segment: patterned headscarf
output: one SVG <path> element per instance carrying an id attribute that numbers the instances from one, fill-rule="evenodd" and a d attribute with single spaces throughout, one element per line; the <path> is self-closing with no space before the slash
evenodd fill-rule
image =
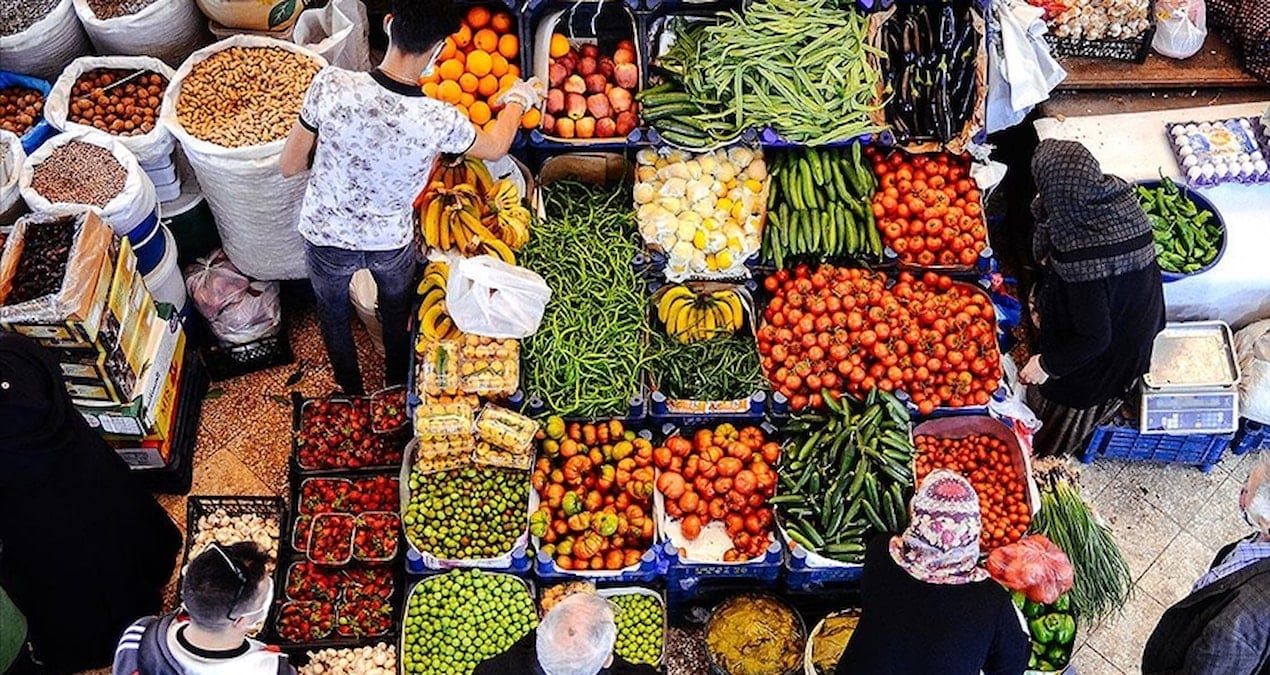
<path id="1" fill-rule="evenodd" d="M 1050 265 L 1063 280 L 1073 283 L 1098 280 L 1143 269 L 1153 263 L 1155 255 L 1151 226 L 1137 199 L 1133 187 L 1120 178 L 1103 173 L 1098 162 L 1082 144 L 1071 141 L 1048 139 L 1038 145 L 1032 163 L 1032 170 L 1039 194 L 1033 205 L 1033 213 L 1037 221 L 1033 241 L 1033 253 L 1038 262 L 1048 257 Z"/>
<path id="2" fill-rule="evenodd" d="M 923 480 L 912 501 L 910 524 L 903 534 L 890 539 L 890 553 L 895 562 L 913 578 L 933 584 L 966 584 L 988 578 L 987 571 L 978 565 L 981 524 L 980 508 L 974 488 L 961 475 L 945 470 L 934 470 Z"/>

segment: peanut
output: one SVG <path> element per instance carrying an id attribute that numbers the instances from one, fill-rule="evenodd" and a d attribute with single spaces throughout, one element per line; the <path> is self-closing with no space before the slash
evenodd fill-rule
<path id="1" fill-rule="evenodd" d="M 182 84 L 176 103 L 178 119 L 187 132 L 199 139 L 230 148 L 264 144 L 286 137 L 298 116 L 308 86 L 319 69 L 318 64 L 302 55 L 276 47 L 234 47 L 215 54 L 197 64 Z"/>

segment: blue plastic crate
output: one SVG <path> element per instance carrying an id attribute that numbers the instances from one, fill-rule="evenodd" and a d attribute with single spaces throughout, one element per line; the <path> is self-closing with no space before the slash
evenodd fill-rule
<path id="1" fill-rule="evenodd" d="M 885 130 L 876 134 L 868 133 L 845 139 L 828 143 L 818 147 L 849 147 L 854 144 L 867 145 L 892 146 L 896 143 L 891 130 Z M 766 127 L 758 132 L 758 140 L 764 147 L 787 148 L 804 148 L 808 145 L 791 141 L 783 137 L 776 130 Z"/>
<path id="2" fill-rule="evenodd" d="M 1254 451 L 1270 448 L 1270 429 L 1266 425 L 1241 417 L 1239 428 L 1236 432 L 1231 445 L 1232 452 L 1236 455 L 1241 455 Z"/>
<path id="3" fill-rule="evenodd" d="M 1207 434 L 1173 435 L 1141 434 L 1128 420 L 1119 419 L 1110 424 L 1096 428 L 1081 458 L 1083 463 L 1090 463 L 1097 457 L 1119 459 L 1129 461 L 1146 461 L 1197 466 L 1206 472 L 1211 470 L 1220 460 L 1236 434 Z"/>
<path id="4" fill-rule="evenodd" d="M 539 551 L 533 562 L 533 572 L 535 577 L 543 581 L 552 582 L 587 581 L 606 584 L 620 584 L 651 583 L 664 577 L 666 573 L 666 563 L 659 548 L 655 546 L 644 553 L 639 564 L 635 569 L 612 572 L 589 571 L 583 572 L 573 572 L 560 569 L 547 554 Z"/>
<path id="5" fill-rule="evenodd" d="M 429 575 L 447 572 L 451 569 L 473 569 L 479 567 L 475 565 L 471 566 L 458 565 L 454 567 L 436 568 L 426 567 L 420 555 L 410 547 L 406 545 L 405 563 L 406 573 L 416 576 Z M 532 569 L 532 560 L 527 550 L 518 548 L 512 555 L 510 564 L 499 567 L 480 567 L 483 571 L 508 573 L 520 576 L 528 576 Z"/>
<path id="6" fill-rule="evenodd" d="M 864 566 L 845 564 L 830 566 L 812 566 L 808 564 L 806 551 L 800 547 L 790 548 L 785 565 L 784 583 L 787 589 L 794 592 L 810 592 L 830 585 L 859 582 Z"/>
<path id="7" fill-rule="evenodd" d="M 774 584 L 780 578 L 783 567 L 783 547 L 779 542 L 773 541 L 763 559 L 744 563 L 696 563 L 682 560 L 672 542 L 667 541 L 662 544 L 661 554 L 667 562 L 665 577 L 668 590 L 674 594 L 689 594 L 703 581 L 744 579 L 759 583 Z"/>

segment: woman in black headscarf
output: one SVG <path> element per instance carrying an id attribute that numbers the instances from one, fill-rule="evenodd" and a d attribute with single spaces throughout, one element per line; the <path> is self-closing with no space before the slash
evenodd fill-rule
<path id="1" fill-rule="evenodd" d="M 1130 185 L 1118 177 L 1104 174 L 1098 162 L 1081 143 L 1047 139 L 1038 145 L 1031 167 L 1039 193 L 1032 206 L 1038 224 L 1033 238 L 1033 254 L 1046 272 L 1036 292 L 1033 310 L 1038 318 L 1040 350 L 1021 368 L 1020 379 L 1030 385 L 1028 402 L 1044 423 L 1033 441 L 1038 454 L 1078 453 L 1095 427 L 1110 421 L 1139 377 L 1148 370 L 1154 337 L 1164 326 L 1163 290 L 1150 225 Z"/>
<path id="2" fill-rule="evenodd" d="M 130 469 L 73 407 L 59 369 L 49 353 L 21 335 L 0 332 L 0 583 L 27 617 L 34 656 L 45 665 L 45 672 L 62 673 L 109 665 L 120 633 L 136 618 L 161 611 L 162 592 L 172 572 L 181 542 L 180 532 L 151 496 L 138 489 L 129 476 Z"/>

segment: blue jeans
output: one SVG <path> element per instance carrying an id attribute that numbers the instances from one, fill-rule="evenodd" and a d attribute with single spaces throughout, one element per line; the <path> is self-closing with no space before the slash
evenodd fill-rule
<path id="1" fill-rule="evenodd" d="M 360 268 L 369 270 L 378 288 L 378 311 L 382 323 L 385 354 L 385 379 L 388 386 L 405 384 L 409 359 L 410 338 L 408 328 L 412 285 L 417 266 L 413 245 L 390 251 L 355 251 L 332 247 L 317 246 L 306 243 L 306 259 L 309 277 L 316 297 L 322 336 L 337 384 L 347 395 L 365 394 L 351 327 L 352 309 L 349 290 L 351 278 Z"/>

